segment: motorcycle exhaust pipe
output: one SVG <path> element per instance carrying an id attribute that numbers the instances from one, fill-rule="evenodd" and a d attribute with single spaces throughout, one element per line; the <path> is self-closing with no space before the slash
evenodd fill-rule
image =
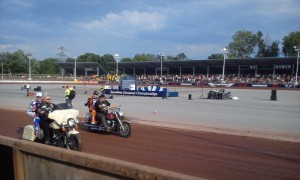
<path id="1" fill-rule="evenodd" d="M 106 130 L 101 126 L 97 126 L 89 124 L 84 124 L 84 126 L 88 126 L 91 130 Z"/>
<path id="2" fill-rule="evenodd" d="M 92 124 L 84 124 L 84 126 L 93 127 L 98 127 L 100 126 L 96 126 Z"/>
<path id="3" fill-rule="evenodd" d="M 89 129 L 94 130 L 101 130 L 101 127 L 92 127 Z"/>

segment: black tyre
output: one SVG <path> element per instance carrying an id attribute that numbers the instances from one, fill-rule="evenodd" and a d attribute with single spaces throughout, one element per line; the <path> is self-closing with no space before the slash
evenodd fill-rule
<path id="1" fill-rule="evenodd" d="M 119 134 L 121 137 L 125 137 L 126 138 L 130 136 L 131 132 L 131 127 L 130 123 L 126 122 L 123 122 L 123 129 L 120 125 L 119 130 Z"/>
<path id="2" fill-rule="evenodd" d="M 71 134 L 67 142 L 66 147 L 68 149 L 77 151 L 81 151 L 82 149 L 82 145 L 81 140 L 78 134 L 73 134 L 72 136 Z"/>

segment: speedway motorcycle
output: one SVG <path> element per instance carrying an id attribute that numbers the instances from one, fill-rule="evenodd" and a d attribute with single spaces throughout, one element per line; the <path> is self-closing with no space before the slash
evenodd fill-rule
<path id="1" fill-rule="evenodd" d="M 110 127 L 111 131 L 107 133 L 116 134 L 117 134 L 122 137 L 126 138 L 130 136 L 131 132 L 131 122 L 125 118 L 124 114 L 120 109 L 121 106 L 117 107 L 108 107 L 107 105 L 108 113 L 106 114 L 106 118 L 107 126 Z M 86 126 L 90 132 L 99 132 L 106 133 L 106 132 L 106 130 L 103 125 L 101 121 L 102 120 L 97 120 L 95 117 L 97 112 L 93 111 L 91 113 L 87 113 L 85 120 L 84 126 Z"/>
<path id="2" fill-rule="evenodd" d="M 54 105 L 52 113 L 49 111 L 48 118 L 54 121 L 49 124 L 50 134 L 50 145 L 64 148 L 72 150 L 79 151 L 82 149 L 82 145 L 78 130 L 78 125 L 79 121 L 77 117 L 79 113 L 78 110 L 72 109 L 65 103 Z M 43 129 L 39 128 L 39 123 L 34 125 L 29 125 L 25 126 L 23 133 L 23 139 L 29 140 L 31 141 L 45 143 Z"/>

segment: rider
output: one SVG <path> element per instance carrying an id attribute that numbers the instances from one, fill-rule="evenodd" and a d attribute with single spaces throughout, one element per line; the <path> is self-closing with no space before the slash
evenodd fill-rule
<path id="1" fill-rule="evenodd" d="M 50 144 L 50 139 L 49 124 L 54 120 L 49 119 L 48 116 L 49 112 L 53 111 L 53 104 L 51 102 L 51 97 L 47 96 L 45 96 L 43 103 L 39 105 L 37 112 L 39 113 L 39 117 L 41 118 L 41 124 L 40 122 L 41 127 L 44 131 L 45 144 Z"/>
<path id="2" fill-rule="evenodd" d="M 42 94 L 41 92 L 37 92 L 36 94 L 36 98 L 35 100 L 31 100 L 33 101 L 29 104 L 29 108 L 27 110 L 27 114 L 32 117 L 35 118 L 37 115 L 37 109 L 40 103 L 41 105 L 42 101 L 43 103 Z"/>
<path id="3" fill-rule="evenodd" d="M 97 101 L 98 99 L 98 91 L 94 91 L 92 96 L 89 96 L 87 102 L 83 105 L 88 106 L 89 110 L 91 106 L 93 107 Z"/>
<path id="4" fill-rule="evenodd" d="M 103 94 L 98 97 L 98 101 L 95 103 L 94 107 L 97 113 L 96 114 L 96 118 L 101 121 L 106 131 L 107 132 L 111 130 L 111 128 L 107 126 L 106 120 L 105 117 L 108 111 L 108 106 L 113 107 L 110 102 L 107 101 L 105 95 Z"/>
<path id="5" fill-rule="evenodd" d="M 95 115 L 96 117 L 96 112 L 94 106 L 98 99 L 98 91 L 94 91 L 92 96 L 89 96 L 87 102 L 83 105 L 88 106 L 89 111 L 91 115 L 91 124 L 96 124 Z"/>
<path id="6" fill-rule="evenodd" d="M 32 101 L 29 105 L 29 108 L 27 110 L 27 114 L 31 117 L 33 118 L 34 124 L 35 135 L 37 136 L 38 130 L 38 126 L 40 122 L 40 118 L 38 116 L 37 110 L 39 105 L 43 103 L 42 94 L 41 92 L 37 92 L 36 95 L 36 99 Z"/>

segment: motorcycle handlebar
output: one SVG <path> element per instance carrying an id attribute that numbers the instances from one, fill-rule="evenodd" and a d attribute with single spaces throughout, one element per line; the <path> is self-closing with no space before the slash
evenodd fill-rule
<path id="1" fill-rule="evenodd" d="M 113 110 L 120 109 L 121 105 L 117 106 L 104 106 L 109 110 Z"/>

